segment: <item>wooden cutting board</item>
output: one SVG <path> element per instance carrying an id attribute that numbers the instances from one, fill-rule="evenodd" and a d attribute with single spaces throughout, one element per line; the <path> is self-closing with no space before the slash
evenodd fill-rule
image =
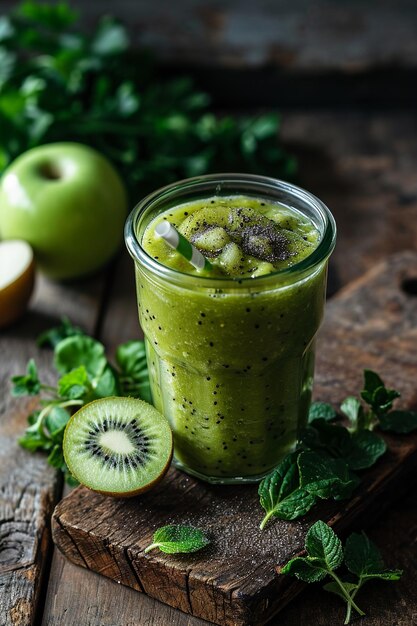
<path id="1" fill-rule="evenodd" d="M 96 494 L 82 487 L 77 488 L 56 507 L 52 521 L 53 538 L 59 549 L 74 563 L 104 575 L 183 611 L 217 624 L 231 626 L 254 626 L 265 622 L 303 587 L 294 579 L 276 574 L 276 568 L 302 550 L 306 530 L 317 518 L 327 521 L 339 532 L 369 524 L 410 482 L 417 465 L 417 434 L 386 437 L 390 449 L 372 469 L 364 473 L 364 479 L 351 501 L 342 503 L 324 503 L 302 521 L 288 522 L 273 520 L 262 533 L 258 528 L 262 517 L 256 486 L 222 487 L 208 485 L 172 469 L 161 483 L 148 494 L 129 500 L 119 500 Z M 417 408 L 417 253 L 405 252 L 388 259 L 342 291 L 328 306 L 318 345 L 315 398 L 337 404 L 347 396 L 357 393 L 361 387 L 363 368 L 370 368 L 380 373 L 388 386 L 394 386 L 402 391 L 401 408 Z M 189 523 L 208 530 L 213 542 L 206 550 L 194 555 L 166 555 L 157 551 L 144 554 L 144 548 L 150 543 L 155 529 L 169 523 Z"/>

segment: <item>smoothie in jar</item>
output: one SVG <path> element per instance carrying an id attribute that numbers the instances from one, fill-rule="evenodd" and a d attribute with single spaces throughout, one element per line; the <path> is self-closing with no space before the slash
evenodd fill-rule
<path id="1" fill-rule="evenodd" d="M 300 428 L 305 424 L 312 389 L 314 360 L 314 339 L 322 317 L 325 294 L 327 257 L 317 256 L 324 235 L 319 222 L 289 203 L 259 194 L 227 194 L 226 188 L 221 194 L 217 193 L 163 205 L 140 225 L 136 224 L 135 238 L 152 266 L 135 262 L 140 321 L 144 331 L 154 405 L 169 419 L 174 435 L 176 465 L 211 482 L 256 481 L 274 468 L 286 454 L 294 448 Z M 212 266 L 210 271 L 199 271 L 155 234 L 155 227 L 163 220 L 168 220 L 209 259 Z M 152 269 L 159 266 L 169 275 L 162 276 Z M 316 263 L 308 263 L 316 255 Z"/>

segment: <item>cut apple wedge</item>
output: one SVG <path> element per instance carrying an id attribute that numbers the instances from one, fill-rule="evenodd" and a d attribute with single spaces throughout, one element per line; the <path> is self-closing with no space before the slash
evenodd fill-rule
<path id="1" fill-rule="evenodd" d="M 0 242 L 0 327 L 6 326 L 12 323 L 22 315 L 26 308 L 33 290 L 35 274 L 34 267 L 34 258 L 32 249 L 25 241 L 19 240 L 7 240 Z"/>

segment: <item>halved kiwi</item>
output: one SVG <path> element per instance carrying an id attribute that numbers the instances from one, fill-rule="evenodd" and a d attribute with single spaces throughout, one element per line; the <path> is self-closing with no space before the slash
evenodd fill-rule
<path id="1" fill-rule="evenodd" d="M 93 490 L 105 494 L 123 497 L 130 497 L 148 490 L 160 480 L 169 468 L 173 451 L 173 441 L 171 429 L 166 418 L 153 407 L 142 400 L 124 397 L 109 397 L 94 401 L 82 407 L 70 419 L 65 430 L 63 445 L 64 458 L 71 472 L 78 481 Z"/>

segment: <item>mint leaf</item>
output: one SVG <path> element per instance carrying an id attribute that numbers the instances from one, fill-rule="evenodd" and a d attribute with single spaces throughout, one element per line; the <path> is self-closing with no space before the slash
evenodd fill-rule
<path id="1" fill-rule="evenodd" d="M 309 530 L 306 536 L 305 543 L 305 547 L 308 557 L 297 557 L 291 560 L 281 569 L 281 573 L 293 575 L 306 582 L 316 582 L 322 580 L 328 575 L 332 577 L 334 582 L 329 590 L 341 596 L 347 604 L 347 619 L 345 623 L 349 621 L 352 607 L 359 615 L 364 615 L 363 611 L 357 606 L 353 599 L 354 594 L 356 590 L 351 583 L 343 583 L 334 570 L 340 566 L 343 560 L 343 549 L 340 540 L 330 527 L 322 521 L 318 521 Z"/>
<path id="2" fill-rule="evenodd" d="M 374 432 L 367 430 L 362 430 L 351 435 L 349 444 L 344 451 L 343 458 L 351 470 L 362 470 L 370 467 L 386 452 L 387 446 L 384 440 Z"/>
<path id="3" fill-rule="evenodd" d="M 30 359 L 27 364 L 26 375 L 21 375 L 13 376 L 11 380 L 14 385 L 11 392 L 13 396 L 38 395 L 41 389 L 41 385 L 38 376 L 38 372 L 36 364 L 34 360 Z"/>
<path id="4" fill-rule="evenodd" d="M 384 567 L 381 553 L 373 542 L 364 534 L 352 533 L 347 539 L 345 547 L 345 563 L 348 569 L 359 577 L 363 574 L 380 572 Z"/>
<path id="5" fill-rule="evenodd" d="M 84 365 L 80 365 L 80 366 L 63 375 L 58 382 L 58 391 L 60 396 L 72 399 L 82 398 L 90 388 L 90 383 L 87 371 Z"/>
<path id="6" fill-rule="evenodd" d="M 71 336 L 82 335 L 84 334 L 80 327 L 74 326 L 67 317 L 63 317 L 61 320 L 61 324 L 46 331 L 39 335 L 37 339 L 37 345 L 40 347 L 50 347 L 54 348 L 61 341 L 66 338 Z"/>
<path id="7" fill-rule="evenodd" d="M 306 557 L 296 557 L 288 562 L 284 567 L 280 569 L 280 573 L 294 576 L 303 581 L 308 583 L 321 581 L 326 577 L 328 573 L 327 569 L 323 568 L 320 561 Z"/>
<path id="8" fill-rule="evenodd" d="M 307 533 L 305 541 L 305 545 L 309 556 L 321 560 L 329 571 L 337 568 L 343 563 L 343 550 L 341 542 L 331 527 L 324 522 L 319 520 L 311 527 Z"/>
<path id="9" fill-rule="evenodd" d="M 73 336 L 62 340 L 56 346 L 54 352 L 54 364 L 57 370 L 62 374 L 66 374 L 82 365 L 84 366 L 90 377 L 98 377 L 102 375 L 107 363 L 104 351 L 104 346 L 99 342 L 88 336 Z"/>
<path id="10" fill-rule="evenodd" d="M 298 463 L 300 478 L 300 487 L 304 489 L 313 496 L 323 499 L 327 499 L 332 497 L 340 499 L 349 497 L 358 484 L 360 479 L 350 473 L 348 467 L 344 461 L 327 457 L 322 454 L 318 454 L 312 451 L 305 451 L 300 454 L 298 458 Z"/>
<path id="11" fill-rule="evenodd" d="M 370 394 L 372 396 L 375 391 L 379 388 L 385 386 L 382 380 L 378 374 L 371 370 L 365 369 L 364 372 L 364 387 L 363 391 Z"/>
<path id="12" fill-rule="evenodd" d="M 337 418 L 337 414 L 334 408 L 330 404 L 323 402 L 315 402 L 310 405 L 308 419 L 308 423 L 311 423 L 318 419 L 323 419 L 327 421 L 331 421 Z"/>
<path id="13" fill-rule="evenodd" d="M 364 615 L 363 611 L 356 604 L 355 597 L 360 588 L 369 580 L 376 578 L 395 581 L 399 579 L 402 574 L 402 570 L 386 570 L 379 550 L 364 533 L 360 534 L 353 533 L 346 542 L 344 554 L 341 541 L 330 527 L 322 521 L 318 521 L 308 530 L 305 541 L 305 547 L 308 557 L 297 557 L 289 561 L 279 572 L 292 575 L 306 582 L 317 582 L 329 575 L 333 580 L 323 586 L 324 590 L 334 593 L 346 602 L 346 614 L 345 625 L 350 622 L 352 608 L 360 615 Z M 343 563 L 343 556 L 346 565 L 350 572 L 358 577 L 357 581 L 344 581 L 334 572 Z"/>
<path id="14" fill-rule="evenodd" d="M 376 434 L 368 430 L 361 430 L 351 433 L 345 428 L 341 426 L 329 424 L 322 419 L 317 419 L 313 424 L 303 431 L 301 438 L 301 444 L 304 449 L 307 448 L 315 451 L 319 454 L 341 459 L 346 463 L 351 470 L 359 470 L 371 467 L 386 450 L 386 445 L 383 439 Z"/>
<path id="15" fill-rule="evenodd" d="M 153 536 L 153 543 L 148 546 L 144 551 L 146 553 L 158 547 L 163 552 L 170 554 L 185 553 L 189 553 L 198 551 L 207 546 L 210 542 L 204 533 L 200 530 L 192 526 L 182 525 L 169 525 L 161 528 L 156 531 Z"/>
<path id="16" fill-rule="evenodd" d="M 402 570 L 386 570 L 384 564 L 381 554 L 376 545 L 369 539 L 365 533 L 359 534 L 353 533 L 347 538 L 345 549 L 345 563 L 350 572 L 355 573 L 361 580 L 361 585 L 366 580 L 377 578 L 385 580 L 398 580 L 401 576 Z"/>
<path id="17" fill-rule="evenodd" d="M 406 434 L 417 429 L 417 412 L 413 411 L 407 411 L 395 410 L 379 417 L 379 426 L 384 431 L 388 431 L 400 434 Z"/>
<path id="18" fill-rule="evenodd" d="M 315 450 L 318 452 L 323 451 L 328 455 L 335 457 L 343 457 L 345 450 L 350 446 L 350 436 L 348 430 L 344 427 L 340 425 L 328 423 L 325 419 L 320 418 L 315 420 L 312 424 L 305 429 L 302 434 L 301 439 L 302 446 Z"/>
<path id="19" fill-rule="evenodd" d="M 339 584 L 335 582 L 329 582 L 323 586 L 323 589 L 330 592 L 335 594 L 341 598 L 346 601 L 345 595 L 342 591 Z M 358 585 L 354 583 L 344 582 L 343 581 L 343 585 L 346 591 L 349 595 L 358 588 Z"/>
<path id="20" fill-rule="evenodd" d="M 307 513 L 314 504 L 317 499 L 306 490 L 299 487 L 299 478 L 297 462 L 297 452 L 286 457 L 275 470 L 263 479 L 260 484 L 258 490 L 261 505 L 264 509 L 266 514 L 260 525 L 261 531 L 271 517 L 276 517 L 287 520 L 293 520 Z"/>
<path id="21" fill-rule="evenodd" d="M 350 423 L 353 428 L 362 427 L 364 419 L 364 411 L 362 406 L 360 402 L 356 397 L 350 396 L 345 399 L 342 403 L 340 408 L 343 414 L 345 414 L 349 419 Z"/>
<path id="22" fill-rule="evenodd" d="M 384 383 L 378 374 L 370 370 L 364 370 L 364 388 L 361 393 L 362 397 L 371 408 L 374 414 L 378 417 L 389 411 L 392 407 L 393 401 L 400 396 L 400 392 L 385 387 Z"/>

